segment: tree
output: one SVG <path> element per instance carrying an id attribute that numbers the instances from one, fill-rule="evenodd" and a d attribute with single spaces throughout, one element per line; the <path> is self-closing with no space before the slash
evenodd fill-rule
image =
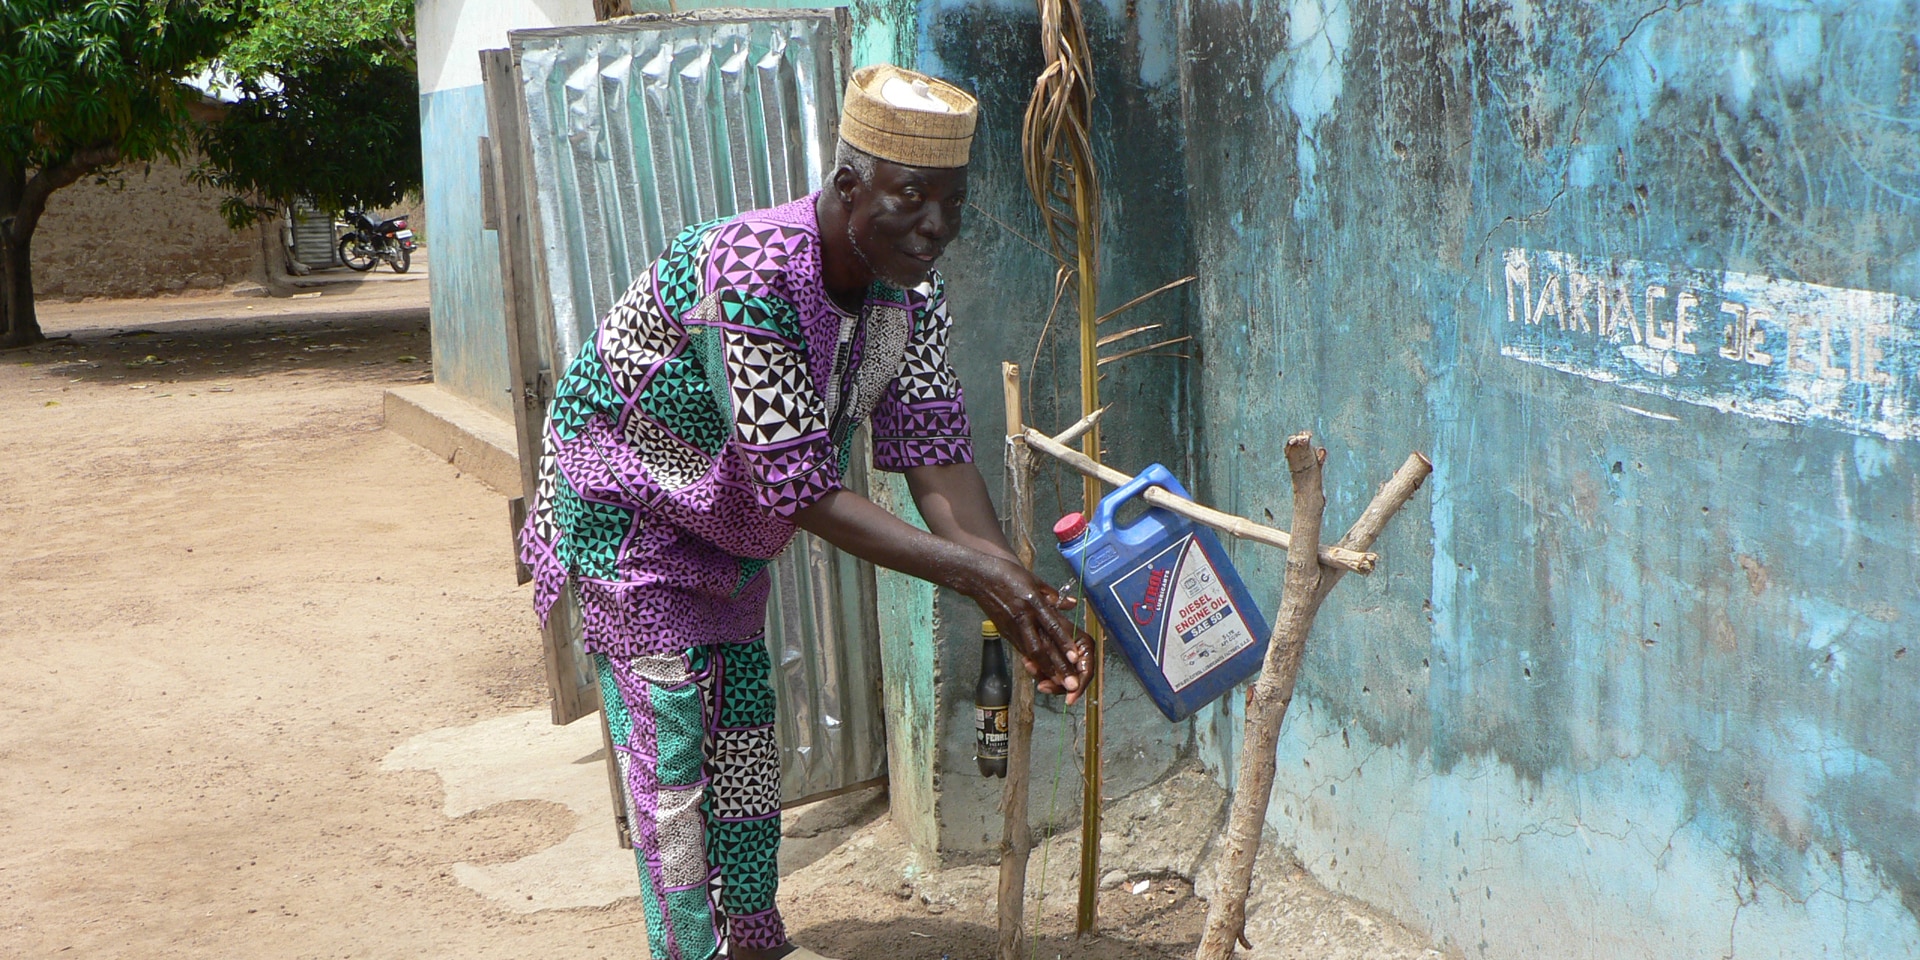
<path id="1" fill-rule="evenodd" d="M 58 189 L 122 163 L 180 157 L 193 129 L 187 108 L 199 94 L 179 82 L 220 49 L 244 16 L 235 3 L 193 0 L 0 0 L 0 349 L 44 340 L 35 315 L 31 265 L 31 239 L 51 195 Z"/>
<path id="2" fill-rule="evenodd" d="M 388 206 L 420 188 L 422 178 L 412 0 L 257 0 L 255 17 L 220 56 L 220 68 L 237 78 L 241 96 L 221 122 L 206 128 L 199 143 L 206 159 L 200 179 L 229 193 L 221 208 L 235 229 L 305 199 L 324 211 Z"/>

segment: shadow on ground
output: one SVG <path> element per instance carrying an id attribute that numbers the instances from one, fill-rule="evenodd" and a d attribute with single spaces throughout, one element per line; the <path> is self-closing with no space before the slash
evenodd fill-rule
<path id="1" fill-rule="evenodd" d="M 326 370 L 378 380 L 429 379 L 428 311 L 422 306 L 347 313 L 336 311 L 174 322 L 117 330 L 85 330 L 26 349 L 7 352 L 4 362 L 44 365 L 75 382 L 143 384 L 197 383 L 249 378 L 301 370 Z"/>
<path id="2" fill-rule="evenodd" d="M 825 956 L 858 960 L 991 960 L 997 952 L 997 934 L 995 926 L 930 916 L 886 921 L 843 921 L 796 929 L 793 934 L 795 941 Z M 1197 946 L 1197 938 L 1182 938 L 1118 940 L 1097 936 L 1077 940 L 1070 935 L 1048 933 L 1029 942 L 1030 956 L 1051 960 L 1189 960 Z M 795 905 L 786 912 L 801 913 L 805 905 Z"/>

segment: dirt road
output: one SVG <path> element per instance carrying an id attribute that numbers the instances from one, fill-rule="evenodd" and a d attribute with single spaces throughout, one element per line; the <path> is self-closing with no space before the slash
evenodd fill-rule
<path id="1" fill-rule="evenodd" d="M 544 704 L 537 650 L 528 641 L 527 597 L 513 584 L 500 497 L 380 426 L 381 390 L 426 375 L 425 289 L 384 289 L 301 301 L 177 300 L 49 306 L 42 322 L 72 339 L 0 357 L 0 523 L 7 588 L 0 635 L 0 955 L 24 957 L 643 957 L 644 933 L 599 910 L 507 915 L 449 879 L 451 863 L 510 860 L 550 845 L 572 829 L 572 815 L 554 803 L 515 803 L 449 822 L 433 773 L 379 771 L 380 759 L 411 735 Z"/>
<path id="2" fill-rule="evenodd" d="M 50 307 L 43 318 L 50 333 L 72 338 L 0 357 L 0 516 L 8 594 L 0 630 L 0 945 L 0 955 L 25 957 L 388 958 L 646 957 L 637 901 L 521 914 L 459 884 L 455 866 L 503 864 L 557 846 L 581 818 L 554 801 L 507 801 L 449 820 L 440 777 L 381 763 L 412 738 L 544 707 L 545 697 L 526 588 L 514 587 L 501 497 L 380 426 L 381 390 L 426 377 L 426 317 L 417 292 L 374 289 L 304 301 L 169 300 Z M 854 921 L 832 938 L 851 952 L 903 938 L 961 957 L 973 955 L 952 925 L 962 910 L 911 937 L 883 924 L 929 907 L 916 897 L 886 898 L 875 911 L 822 903 L 794 919 Z"/>
<path id="3" fill-rule="evenodd" d="M 546 699 L 526 588 L 513 585 L 503 498 L 380 426 L 382 389 L 427 378 L 425 284 L 368 285 L 295 302 L 209 298 L 46 306 L 42 323 L 62 340 L 0 358 L 0 534 L 6 545 L 0 652 L 0 956 L 39 958 L 645 958 L 639 902 L 616 891 L 563 909 L 484 896 L 489 869 L 558 848 L 587 824 L 611 832 L 601 798 L 577 808 L 549 799 L 457 801 L 454 780 L 394 758 L 419 754 L 436 739 L 515 726 L 537 739 Z M 797 937 L 838 957 L 981 960 L 992 938 L 991 879 L 982 867 L 903 886 L 905 849 L 885 822 L 854 819 L 803 840 L 817 849 L 857 828 L 853 842 L 788 879 L 781 897 Z M 1185 883 L 1163 878 L 1143 900 L 1116 889 L 1106 910 L 1132 939 L 1070 942 L 1059 876 L 1035 956 L 1151 960 L 1190 955 L 1202 909 Z M 1365 933 L 1339 956 L 1419 956 L 1409 936 Z M 597 731 L 561 744 L 555 770 L 598 769 Z M 1320 893 L 1313 903 L 1335 925 L 1358 915 Z M 803 815 L 789 832 L 814 833 Z"/>

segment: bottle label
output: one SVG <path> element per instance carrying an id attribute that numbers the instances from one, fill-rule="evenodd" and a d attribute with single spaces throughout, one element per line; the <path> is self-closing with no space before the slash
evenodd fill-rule
<path id="1" fill-rule="evenodd" d="M 976 706 L 976 736 L 977 756 L 982 759 L 1005 759 L 1008 755 L 1008 708 Z"/>
<path id="2" fill-rule="evenodd" d="M 1218 570 L 1195 539 L 1189 535 L 1116 580 L 1109 589 L 1130 616 L 1132 629 L 1158 662 L 1169 686 L 1176 692 L 1186 688 L 1257 641 L 1252 629 L 1232 600 Z"/>

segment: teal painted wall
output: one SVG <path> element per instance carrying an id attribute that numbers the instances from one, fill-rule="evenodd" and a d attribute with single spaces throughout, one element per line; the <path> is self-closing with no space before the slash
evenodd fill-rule
<path id="1" fill-rule="evenodd" d="M 1106 269 L 1111 294 L 1125 297 L 1189 267 L 1203 276 L 1194 295 L 1144 317 L 1196 335 L 1198 361 L 1108 381 L 1122 405 L 1114 462 L 1170 461 L 1217 503 L 1248 516 L 1287 516 L 1289 489 L 1274 467 L 1286 432 L 1310 427 L 1330 449 L 1330 524 L 1344 527 L 1410 449 L 1428 451 L 1438 468 L 1428 490 L 1386 535 L 1380 573 L 1346 582 L 1323 614 L 1284 741 L 1272 823 L 1320 879 L 1421 925 L 1464 954 L 1492 956 L 1905 956 L 1917 954 L 1914 660 L 1920 496 L 1912 450 L 1920 260 L 1915 11 L 1911 4 L 1297 3 L 1112 4 L 1088 8 L 1101 75 L 1100 127 L 1115 236 Z M 1015 174 L 1013 126 L 1036 64 L 1024 3 L 923 3 L 919 9 L 918 65 L 971 85 L 984 99 L 974 218 L 952 257 L 962 378 L 991 392 L 996 361 L 1037 339 L 1049 269 L 1019 237 L 1038 234 Z M 944 770 L 965 770 L 964 691 L 973 674 L 964 604 L 941 598 Z M 1230 781 L 1240 719 L 1230 700 L 1195 724 L 1196 750 Z M 1280 558 L 1261 548 L 1235 548 L 1252 580 L 1278 585 Z M 951 836 L 993 832 L 954 805 L 941 821 Z M 1131 732 L 1152 758 L 1179 748 L 1141 724 Z M 1071 383 L 1072 369 L 1044 358 L 1032 381 Z M 1035 412 L 1041 423 L 1066 420 L 1072 390 Z M 999 426 L 975 394 L 979 437 Z"/>
<path id="2" fill-rule="evenodd" d="M 876 606 L 880 616 L 885 708 L 888 726 L 888 774 L 889 804 L 894 823 L 902 830 L 927 866 L 936 864 L 941 843 L 938 815 L 941 752 L 933 719 L 937 714 L 941 659 L 935 647 L 935 586 L 918 578 L 876 567 Z M 870 474 L 870 493 L 874 501 L 924 530 L 925 526 L 900 475 L 875 471 Z"/>
<path id="3" fill-rule="evenodd" d="M 1202 275 L 1193 322 L 1203 358 L 1194 391 L 1206 494 L 1239 513 L 1287 515 L 1289 488 L 1271 472 L 1286 432 L 1311 428 L 1328 448 L 1329 526 L 1342 529 L 1410 448 L 1429 452 L 1436 469 L 1427 491 L 1388 531 L 1379 573 L 1342 583 L 1317 625 L 1282 745 L 1271 823 L 1323 883 L 1395 912 L 1470 957 L 1904 957 L 1920 955 L 1919 675 L 1911 651 L 1920 605 L 1920 454 L 1912 442 L 1920 347 L 1920 9 L 1911 3 L 1354 2 L 1184 3 L 1178 29 L 1191 241 Z M 1199 722 L 1199 753 L 1230 779 L 1239 717 L 1230 705 Z M 1277 581 L 1278 558 L 1243 551 L 1242 572 Z"/>
<path id="4" fill-rule="evenodd" d="M 423 157 L 423 194 L 433 227 L 433 249 L 429 277 L 431 301 L 431 339 L 434 380 L 440 387 L 510 422 L 512 416 L 498 251 L 495 235 L 483 228 L 478 142 L 486 133 L 485 98 L 481 86 L 464 86 L 421 95 L 421 130 Z"/>

